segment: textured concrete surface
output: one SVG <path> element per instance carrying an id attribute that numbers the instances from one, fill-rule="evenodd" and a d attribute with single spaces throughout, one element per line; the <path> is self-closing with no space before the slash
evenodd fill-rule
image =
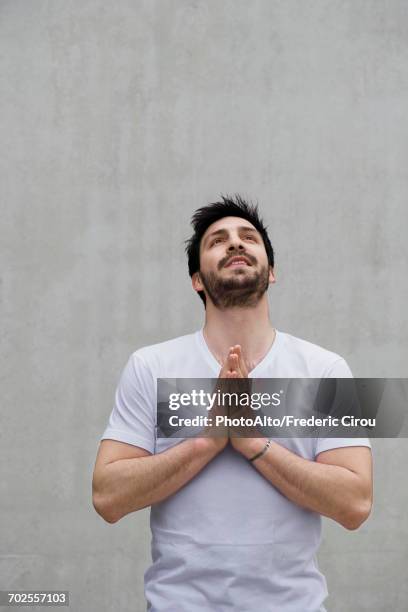
<path id="1" fill-rule="evenodd" d="M 240 0 L 187 1 L 1 0 L 0 11 L 1 366 L 0 493 L 1 505 L 0 578 L 2 589 L 70 589 L 73 611 L 144 610 L 143 573 L 149 562 L 148 512 L 136 513 L 111 526 L 98 517 L 91 506 L 91 478 L 98 442 L 110 413 L 116 382 L 129 354 L 138 347 L 195 330 L 202 323 L 201 301 L 191 292 L 183 250 L 192 210 L 223 193 L 238 191 L 260 201 L 276 251 L 278 281 L 269 295 L 274 325 L 343 354 L 357 376 L 408 376 L 406 242 L 408 179 L 408 4 L 403 0 L 298 1 Z M 357 532 L 347 532 L 328 520 L 319 561 L 329 584 L 328 612 L 403 612 L 408 607 L 406 440 L 376 440 L 375 445 L 375 508 L 369 521 Z"/>

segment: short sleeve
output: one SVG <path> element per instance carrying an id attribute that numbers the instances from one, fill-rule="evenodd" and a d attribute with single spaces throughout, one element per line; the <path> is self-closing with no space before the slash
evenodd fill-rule
<path id="1" fill-rule="evenodd" d="M 344 438 L 323 437 L 319 438 L 316 438 L 315 453 L 315 457 L 322 452 L 331 449 L 352 446 L 365 446 L 371 448 L 371 444 L 369 438 L 364 437 L 360 438 L 355 437 L 353 438 Z M 343 358 L 340 358 L 329 367 L 324 376 L 326 378 L 353 378 L 353 375 L 347 363 Z"/>
<path id="2" fill-rule="evenodd" d="M 156 389 L 152 374 L 141 358 L 134 352 L 130 357 L 122 372 L 116 391 L 114 405 L 106 428 L 101 439 L 111 439 L 134 445 L 143 448 L 153 454 L 155 447 L 155 419 Z"/>

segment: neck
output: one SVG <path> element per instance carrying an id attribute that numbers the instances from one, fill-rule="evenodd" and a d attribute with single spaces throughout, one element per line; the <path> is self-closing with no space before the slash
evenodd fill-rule
<path id="1" fill-rule="evenodd" d="M 207 345 L 218 361 L 225 359 L 230 346 L 240 344 L 250 371 L 259 363 L 269 350 L 275 338 L 275 331 L 270 321 L 267 297 L 265 293 L 255 307 L 231 308 L 223 310 L 218 309 L 207 299 L 206 317 L 203 332 Z"/>

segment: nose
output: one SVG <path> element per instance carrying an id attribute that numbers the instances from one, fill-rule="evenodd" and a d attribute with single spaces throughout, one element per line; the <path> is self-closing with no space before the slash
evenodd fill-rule
<path id="1" fill-rule="evenodd" d="M 245 247 L 242 241 L 239 236 L 232 236 L 229 241 L 229 246 L 228 244 L 227 250 L 229 253 L 236 250 L 240 250 L 243 251 Z"/>

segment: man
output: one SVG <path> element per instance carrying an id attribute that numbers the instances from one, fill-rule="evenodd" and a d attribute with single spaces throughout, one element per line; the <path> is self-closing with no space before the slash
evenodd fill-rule
<path id="1" fill-rule="evenodd" d="M 351 373 L 343 358 L 320 347 L 274 329 L 269 318 L 267 288 L 275 281 L 273 248 L 256 208 L 237 196 L 200 208 L 193 216 L 194 233 L 186 246 L 192 286 L 205 304 L 205 325 L 198 332 L 137 350 L 129 357 L 116 392 L 115 404 L 99 448 L 93 480 L 93 503 L 98 513 L 110 524 L 141 508 L 151 506 L 152 564 L 145 574 L 145 592 L 150 612 L 273 612 L 322 612 L 327 594 L 326 582 L 315 561 L 321 533 L 321 515 L 329 517 L 348 529 L 357 529 L 370 514 L 372 499 L 372 463 L 369 439 L 322 438 L 202 437 L 179 440 L 157 437 L 156 404 L 156 378 L 300 378 L 351 377 Z"/>

